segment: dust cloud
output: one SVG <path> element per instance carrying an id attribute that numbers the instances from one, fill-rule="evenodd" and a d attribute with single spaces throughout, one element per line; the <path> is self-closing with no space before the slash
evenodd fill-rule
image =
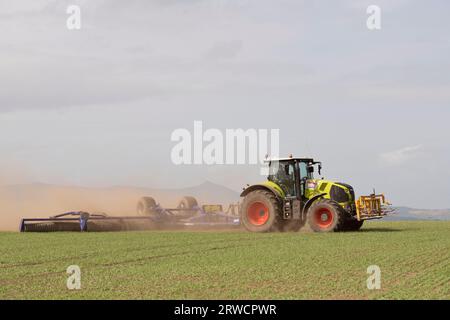
<path id="1" fill-rule="evenodd" d="M 43 218 L 62 213 L 72 211 L 86 211 L 92 213 L 97 213 L 101 212 L 110 215 L 118 215 L 122 216 L 131 215 L 136 215 L 136 205 L 140 197 L 148 195 L 155 197 L 157 201 L 167 206 L 176 206 L 179 199 L 162 193 L 156 194 L 147 194 L 144 190 L 129 188 L 107 188 L 103 189 L 97 188 L 67 187 L 33 184 L 31 185 L 20 185 L 4 187 L 0 187 L 0 230 L 5 231 L 18 231 L 21 218 L 34 218 L 38 217 Z"/>
<path id="2" fill-rule="evenodd" d="M 71 211 L 86 211 L 90 213 L 105 213 L 111 216 L 124 216 L 137 215 L 136 208 L 139 199 L 144 196 L 153 196 L 158 203 L 167 208 L 175 208 L 183 196 L 195 196 L 200 204 L 221 204 L 225 206 L 240 198 L 235 198 L 233 192 L 224 197 L 225 193 L 221 186 L 210 184 L 201 185 L 191 189 L 165 190 L 129 187 L 92 188 L 68 186 L 61 186 L 42 184 L 23 184 L 19 185 L 0 186 L 0 231 L 18 231 L 21 218 L 44 218 Z"/>

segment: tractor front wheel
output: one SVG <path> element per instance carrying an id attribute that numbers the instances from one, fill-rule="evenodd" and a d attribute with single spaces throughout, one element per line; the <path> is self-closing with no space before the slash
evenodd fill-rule
<path id="1" fill-rule="evenodd" d="M 248 231 L 255 232 L 267 232 L 276 229 L 276 225 L 281 211 L 279 203 L 276 197 L 272 192 L 264 190 L 256 190 L 246 195 L 241 206 L 241 223 Z"/>
<path id="2" fill-rule="evenodd" d="M 318 232 L 327 232 L 340 231 L 345 221 L 345 213 L 338 203 L 334 201 L 327 199 L 321 199 L 314 202 L 309 209 L 307 215 L 307 220 L 309 225 L 313 231 Z"/>

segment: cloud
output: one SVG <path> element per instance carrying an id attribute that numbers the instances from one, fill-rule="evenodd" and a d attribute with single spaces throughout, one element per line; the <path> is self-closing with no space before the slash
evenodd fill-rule
<path id="1" fill-rule="evenodd" d="M 381 162 L 386 165 L 400 165 L 418 156 L 423 148 L 423 146 L 421 145 L 418 145 L 414 146 L 409 146 L 396 150 L 380 154 L 379 157 Z"/>
<path id="2" fill-rule="evenodd" d="M 225 59 L 232 59 L 236 57 L 242 49 L 243 45 L 242 41 L 238 40 L 234 40 L 226 42 L 218 43 L 217 43 L 207 52 L 206 57 L 214 60 Z"/>

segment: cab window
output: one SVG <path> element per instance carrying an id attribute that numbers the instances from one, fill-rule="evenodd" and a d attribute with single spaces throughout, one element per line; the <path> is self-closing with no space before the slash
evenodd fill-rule
<path id="1" fill-rule="evenodd" d="M 300 179 L 307 177 L 307 179 L 313 179 L 313 174 L 312 172 L 308 172 L 308 167 L 306 163 L 304 162 L 300 162 L 299 165 L 300 175 Z"/>
<path id="2" fill-rule="evenodd" d="M 281 187 L 287 196 L 295 196 L 296 192 L 295 183 L 295 170 L 294 163 L 290 162 L 279 162 L 275 163 L 272 163 L 272 172 L 268 179 L 274 182 Z"/>

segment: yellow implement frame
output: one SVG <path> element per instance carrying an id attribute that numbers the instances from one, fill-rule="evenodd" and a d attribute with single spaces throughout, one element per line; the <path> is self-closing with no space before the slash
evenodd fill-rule
<path id="1" fill-rule="evenodd" d="M 222 205 L 203 205 L 202 208 L 204 212 L 208 214 L 212 214 L 220 212 L 223 212 L 223 208 Z"/>
<path id="2" fill-rule="evenodd" d="M 238 216 L 239 214 L 239 205 L 237 204 L 230 204 L 227 209 L 228 210 L 224 210 L 222 205 L 210 204 L 209 204 L 201 206 L 204 213 L 209 214 L 223 213 L 234 216 Z"/>
<path id="3" fill-rule="evenodd" d="M 375 219 L 379 219 L 394 211 L 390 206 L 391 204 L 386 201 L 384 194 L 374 194 L 367 196 L 360 196 L 355 202 L 356 206 L 357 218 L 359 221 L 364 220 Z"/>

